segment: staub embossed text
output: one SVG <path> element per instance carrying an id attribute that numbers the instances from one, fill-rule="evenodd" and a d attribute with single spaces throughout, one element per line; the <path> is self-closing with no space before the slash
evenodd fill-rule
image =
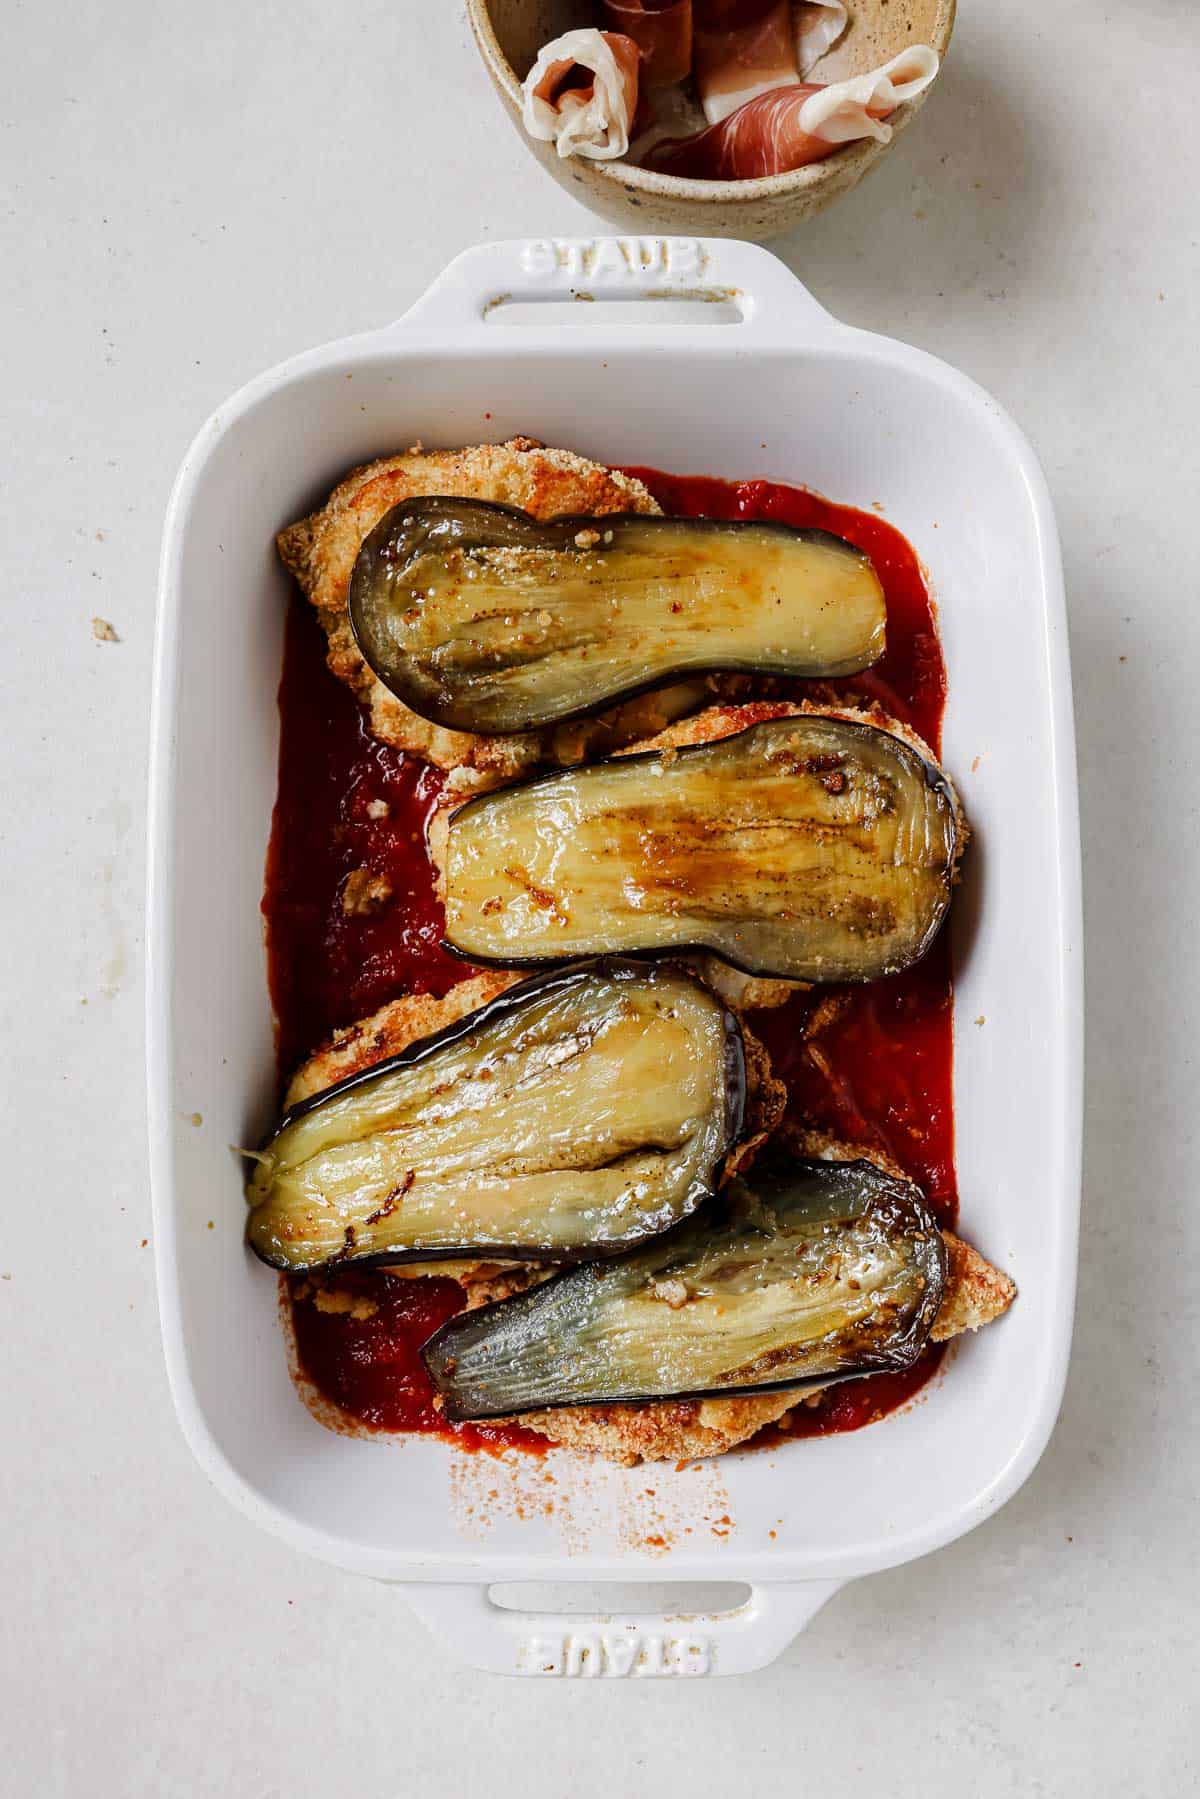
<path id="1" fill-rule="evenodd" d="M 712 1640 L 702 1636 L 672 1636 L 616 1629 L 585 1634 L 537 1635 L 524 1640 L 519 1650 L 519 1669 L 525 1674 L 587 1678 L 694 1677 L 709 1675 L 715 1670 Z"/>
<path id="2" fill-rule="evenodd" d="M 523 273 L 539 279 L 559 275 L 568 280 L 583 278 L 594 283 L 640 282 L 653 277 L 675 281 L 700 279 L 704 274 L 710 259 L 700 240 L 691 238 L 626 237 L 589 239 L 535 239 L 523 244 L 520 257 Z"/>

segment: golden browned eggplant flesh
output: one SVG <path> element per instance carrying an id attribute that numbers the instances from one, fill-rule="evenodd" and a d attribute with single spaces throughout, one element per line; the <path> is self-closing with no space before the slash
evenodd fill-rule
<path id="1" fill-rule="evenodd" d="M 729 737 L 687 748 L 627 756 L 536 779 L 481 796 L 452 815 L 443 856 L 447 941 L 474 961 L 518 965 L 588 954 L 709 950 L 749 973 L 813 982 L 870 980 L 901 971 L 926 951 L 948 909 L 958 846 L 957 809 L 948 779 L 908 741 L 874 725 L 815 712 L 764 721 Z"/>
<path id="2" fill-rule="evenodd" d="M 263 1260 L 285 1270 L 486 1255 L 561 1262 L 614 1253 L 678 1222 L 712 1191 L 723 1159 L 741 1130 L 745 1084 L 744 1056 L 738 1022 L 708 989 L 678 969 L 611 958 L 526 981 L 454 1025 L 293 1108 L 258 1155 L 248 1184 L 250 1245 Z"/>
<path id="3" fill-rule="evenodd" d="M 450 1419 L 466 1420 L 560 1407 L 755 1393 L 829 1383 L 874 1371 L 908 1369 L 926 1346 L 941 1303 L 947 1275 L 947 1248 L 918 1186 L 867 1161 L 811 1161 L 775 1152 L 711 1206 L 652 1243 L 604 1263 L 585 1264 L 530 1291 L 452 1319 L 426 1345 L 423 1357 Z"/>
<path id="4" fill-rule="evenodd" d="M 735 671 L 829 678 L 861 671 L 879 658 L 885 646 L 885 600 L 870 558 L 838 537 L 770 522 L 729 522 L 622 514 L 598 520 L 580 516 L 541 522 L 512 507 L 472 500 L 431 497 L 397 504 L 369 533 L 357 557 L 349 589 L 350 617 L 360 651 L 378 678 L 411 710 L 443 727 L 484 734 L 526 731 L 595 710 L 633 693 L 706 671 Z"/>

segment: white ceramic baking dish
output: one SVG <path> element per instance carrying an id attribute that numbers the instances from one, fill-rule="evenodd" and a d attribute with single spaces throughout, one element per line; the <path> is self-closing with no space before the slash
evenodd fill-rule
<path id="1" fill-rule="evenodd" d="M 349 1570 L 399 1583 L 416 1609 L 475 1665 L 508 1672 L 636 1675 L 744 1672 L 771 1659 L 842 1582 L 935 1550 L 991 1515 L 1025 1481 L 1047 1441 L 1061 1398 L 1071 1332 L 1078 1210 L 1081 1091 L 1081 924 L 1073 730 L 1060 558 L 1049 497 L 1031 449 L 987 394 L 931 356 L 835 322 L 767 251 L 732 242 L 651 239 L 497 243 L 465 252 L 397 324 L 305 354 L 253 382 L 214 414 L 187 454 L 169 506 L 161 568 L 150 829 L 148 1075 L 157 1257 L 166 1359 L 183 1429 L 205 1473 L 244 1512 L 292 1544 Z M 950 681 L 944 750 L 976 830 L 955 914 L 958 1161 L 964 1232 L 1019 1282 L 1020 1297 L 1005 1320 L 963 1344 L 919 1403 L 867 1430 L 693 1467 L 623 1470 L 568 1456 L 474 1458 L 435 1440 L 359 1440 L 323 1430 L 299 1401 L 287 1373 L 272 1276 L 243 1250 L 240 1171 L 229 1145 L 256 1141 L 266 1125 L 275 1075 L 258 903 L 276 779 L 278 673 L 287 586 L 271 538 L 355 463 L 415 441 L 448 446 L 522 433 L 608 461 L 723 476 L 773 475 L 887 513 L 924 557 L 938 600 Z M 501 1609 L 488 1594 L 493 1582 L 744 1581 L 750 1598 L 721 1615 L 568 1616 Z M 545 302 L 533 328 L 506 327 L 502 301 Z M 655 310 L 662 295 L 726 302 Z M 588 297 L 626 306 L 569 306 Z"/>

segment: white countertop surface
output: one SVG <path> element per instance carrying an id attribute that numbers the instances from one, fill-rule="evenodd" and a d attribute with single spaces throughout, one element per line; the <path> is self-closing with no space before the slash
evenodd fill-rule
<path id="1" fill-rule="evenodd" d="M 1037 1472 L 1001 1515 L 935 1557 L 847 1587 L 771 1671 L 722 1684 L 506 1682 L 458 1669 L 388 1590 L 303 1559 L 238 1517 L 200 1477 L 175 1423 L 158 1345 L 142 1082 L 143 814 L 158 537 L 170 480 L 199 422 L 242 381 L 292 352 L 399 314 L 455 251 L 482 237 L 594 232 L 597 224 L 539 171 L 499 114 L 453 0 L 111 8 L 13 0 L 0 53 L 2 204 L 0 433 L 7 561 L 3 682 L 2 1089 L 9 1123 L 0 1237 L 4 1524 L 0 1539 L 0 1790 L 25 1795 L 593 1795 L 655 1790 L 946 1795 L 1185 1795 L 1198 1779 L 1196 1522 L 1200 1447 L 1200 1200 L 1196 1172 L 1200 729 L 1197 234 L 1199 24 L 1177 0 L 1128 7 L 963 0 L 952 56 L 927 110 L 864 188 L 776 248 L 837 316 L 929 347 L 989 387 L 1027 430 L 1044 461 L 1065 541 L 1082 782 L 1089 993 L 1084 1225 L 1076 1348 L 1060 1425 Z M 96 641 L 92 616 L 110 620 L 120 641 Z"/>

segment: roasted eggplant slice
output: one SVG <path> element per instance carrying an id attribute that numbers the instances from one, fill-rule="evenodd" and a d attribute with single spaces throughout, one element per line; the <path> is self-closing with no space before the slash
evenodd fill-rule
<path id="1" fill-rule="evenodd" d="M 721 1396 L 815 1385 L 912 1365 L 928 1341 L 946 1281 L 946 1246 L 917 1186 L 870 1163 L 797 1160 L 780 1153 L 757 1165 L 748 1182 L 735 1182 L 717 1202 L 655 1242 L 607 1262 L 582 1265 L 527 1292 L 452 1319 L 430 1339 L 421 1353 L 449 1418 L 467 1420 L 565 1406 Z"/>
<path id="2" fill-rule="evenodd" d="M 869 725 L 807 713 L 762 722 L 732 736 L 682 749 L 620 757 L 489 792 L 460 808 L 450 819 L 444 858 L 447 941 L 471 960 L 514 966 L 599 952 L 709 950 L 750 974 L 816 982 L 869 980 L 897 972 L 923 955 L 948 908 L 956 849 L 956 811 L 950 787 L 938 769 L 901 738 Z"/>
<path id="3" fill-rule="evenodd" d="M 525 982 L 452 1026 L 316 1096 L 290 1112 L 259 1155 L 248 1185 L 248 1243 L 263 1260 L 282 1269 L 484 1256 L 563 1262 L 617 1252 L 679 1222 L 712 1190 L 723 1158 L 741 1130 L 746 1078 L 738 1023 L 709 990 L 680 970 L 608 958 Z"/>
<path id="4" fill-rule="evenodd" d="M 440 726 L 486 734 L 519 732 L 560 721 L 687 675 L 717 670 L 829 677 L 860 671 L 876 661 L 885 647 L 885 601 L 876 572 L 866 555 L 833 535 L 770 523 L 696 520 L 627 514 L 595 519 L 577 516 L 540 524 L 516 508 L 480 501 L 431 498 L 394 506 L 366 538 L 353 568 L 349 612 L 360 651 L 381 681 L 409 708 Z"/>

